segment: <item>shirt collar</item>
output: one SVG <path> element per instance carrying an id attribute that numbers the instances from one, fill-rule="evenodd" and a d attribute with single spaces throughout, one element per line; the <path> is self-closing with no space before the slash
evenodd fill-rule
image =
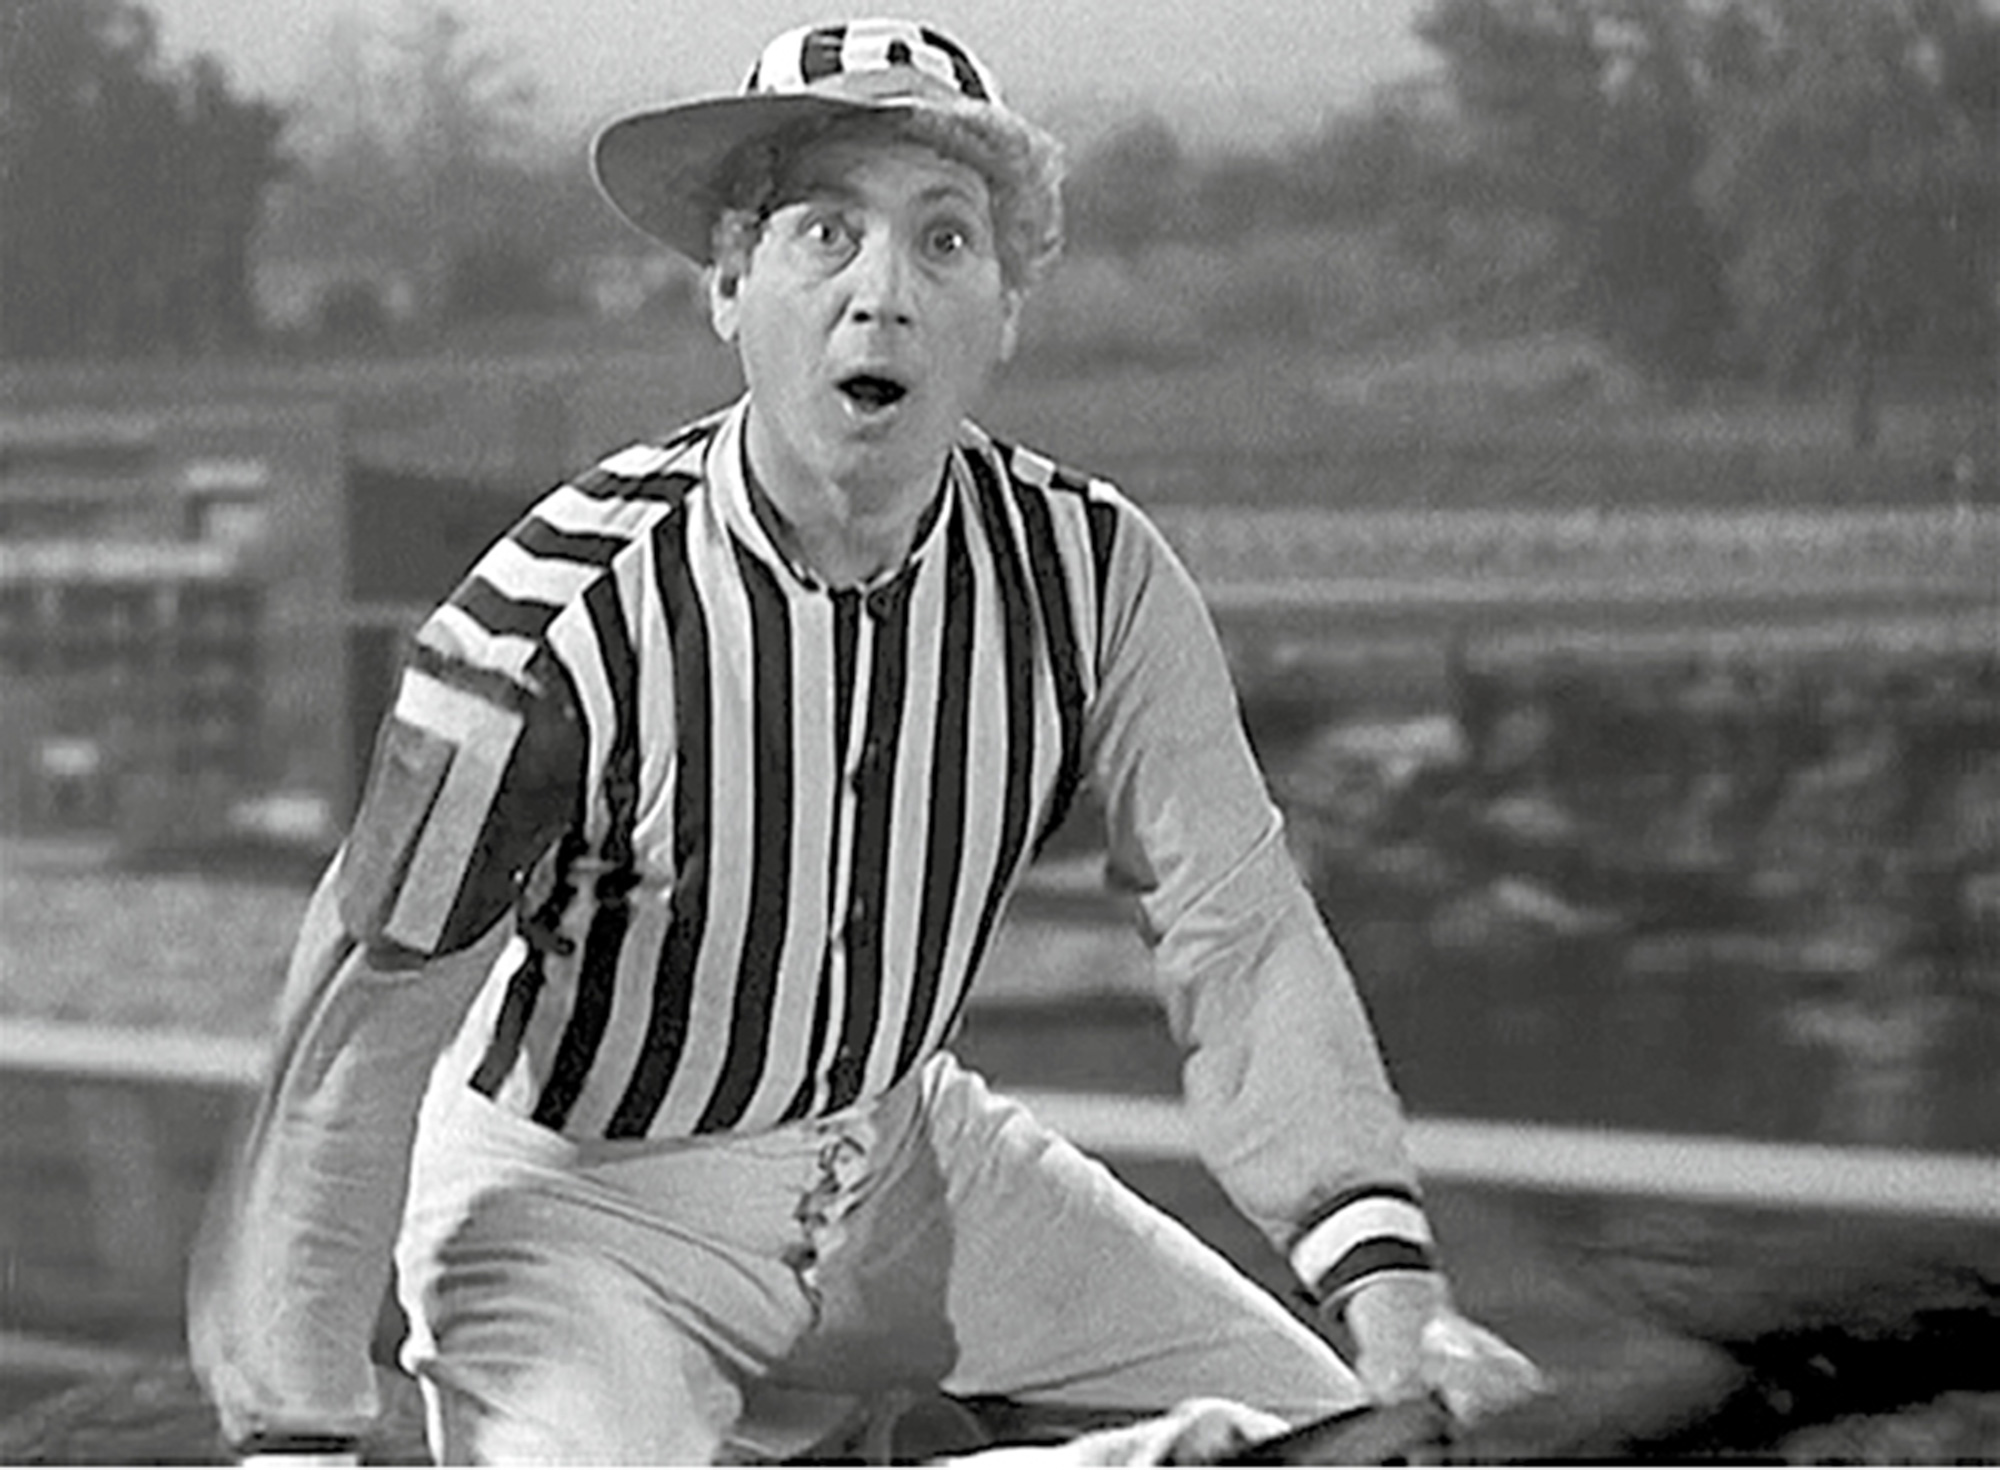
<path id="1" fill-rule="evenodd" d="M 725 526 L 761 561 L 784 572 L 795 584 L 812 591 L 831 591 L 819 575 L 784 552 L 774 533 L 776 511 L 755 481 L 748 461 L 746 432 L 749 403 L 747 394 L 731 409 L 709 447 L 704 469 Z M 866 592 L 888 585 L 919 567 L 942 536 L 947 512 L 965 493 L 967 472 L 962 460 L 964 445 L 955 443 L 948 452 L 938 492 L 927 507 L 907 558 L 853 590 Z"/>

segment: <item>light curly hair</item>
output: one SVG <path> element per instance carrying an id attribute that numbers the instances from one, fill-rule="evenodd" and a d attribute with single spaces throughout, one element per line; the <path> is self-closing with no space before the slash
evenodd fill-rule
<path id="1" fill-rule="evenodd" d="M 978 104 L 932 104 L 917 108 L 866 110 L 794 125 L 741 146 L 719 168 L 708 189 L 713 211 L 712 258 L 718 269 L 739 269 L 772 213 L 785 202 L 792 163 L 806 148 L 826 142 L 848 140 L 909 142 L 924 146 L 981 174 L 990 190 L 996 249 L 1005 286 L 1016 291 L 1029 292 L 1045 278 L 1062 252 L 1063 240 L 1062 186 L 1064 162 L 1061 146 L 1049 133 L 1009 110 Z"/>

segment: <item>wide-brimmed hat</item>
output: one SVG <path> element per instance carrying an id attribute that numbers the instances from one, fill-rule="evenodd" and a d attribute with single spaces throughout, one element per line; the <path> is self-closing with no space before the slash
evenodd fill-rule
<path id="1" fill-rule="evenodd" d="M 727 162 L 745 145 L 806 122 L 862 112 L 934 111 L 951 114 L 973 127 L 1013 132 L 1028 126 L 1004 104 L 992 75 L 968 49 L 930 25 L 899 19 L 865 19 L 795 28 L 768 43 L 739 93 L 644 110 L 615 120 L 598 133 L 592 152 L 597 184 L 616 209 L 637 228 L 699 263 L 711 263 L 713 226 L 725 202 L 720 189 Z"/>

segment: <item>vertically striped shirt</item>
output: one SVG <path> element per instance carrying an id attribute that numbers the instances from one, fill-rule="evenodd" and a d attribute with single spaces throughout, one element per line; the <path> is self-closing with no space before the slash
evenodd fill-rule
<path id="1" fill-rule="evenodd" d="M 758 1129 L 839 1110 L 892 1086 L 949 1035 L 1012 885 L 1079 780 L 1106 576 L 1120 505 L 1114 491 L 1065 475 L 1046 461 L 970 434 L 951 456 L 939 501 L 907 562 L 867 588 L 829 589 L 782 556 L 756 511 L 743 466 L 740 409 L 660 445 L 631 448 L 545 499 L 490 551 L 422 629 L 404 692 L 495 676 L 541 692 L 517 704 L 525 720 L 574 730 L 534 780 L 497 783 L 490 822 L 496 835 L 538 826 L 552 805 L 565 817 L 542 911 L 552 943 L 517 945 L 504 959 L 474 1022 L 482 1034 L 473 1084 L 517 1112 L 575 1136 L 633 1138 Z M 522 735 L 512 722 L 494 720 L 492 770 L 503 770 Z"/>
<path id="2" fill-rule="evenodd" d="M 1346 969 L 1285 851 L 1280 820 L 1249 751 L 1215 633 L 1191 581 L 1150 522 L 1114 489 L 967 426 L 947 458 L 937 499 L 904 563 L 864 588 L 830 588 L 787 559 L 768 531 L 743 456 L 744 403 L 667 441 L 626 449 L 545 498 L 493 547 L 419 632 L 341 871 L 343 920 L 377 965 L 422 965 L 469 943 L 514 906 L 516 930 L 462 1026 L 447 1067 L 508 1109 L 576 1139 L 659 1140 L 754 1130 L 831 1114 L 885 1092 L 949 1040 L 1014 883 L 1086 779 L 1105 812 L 1110 876 L 1153 948 L 1171 1025 L 1190 1053 L 1184 1074 L 1197 1143 L 1225 1189 L 1290 1257 L 1306 1283 L 1337 1293 L 1375 1272 L 1429 1267 L 1429 1238 L 1403 1147 L 1401 1116 Z"/>

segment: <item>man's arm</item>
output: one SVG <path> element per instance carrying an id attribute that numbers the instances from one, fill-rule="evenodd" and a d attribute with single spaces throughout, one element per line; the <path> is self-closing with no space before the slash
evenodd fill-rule
<path id="1" fill-rule="evenodd" d="M 1133 901 L 1141 934 L 1151 946 L 1175 1035 L 1186 1052 L 1184 1084 L 1201 1155 L 1241 1209 L 1287 1254 L 1306 1287 L 1339 1297 L 1373 1274 L 1433 1269 L 1431 1244 L 1404 1138 L 1404 1120 L 1347 966 L 1316 911 L 1285 845 L 1282 823 L 1244 732 L 1227 663 L 1195 584 L 1149 521 L 1122 506 L 1106 584 L 1099 685 L 1088 728 L 1092 774 L 1107 813 L 1110 881 Z"/>
<path id="2" fill-rule="evenodd" d="M 344 928 L 338 914 L 339 858 L 311 902 L 286 987 L 296 1009 L 285 1027 L 265 1091 L 227 1173 L 214 1192 L 189 1270 L 190 1356 L 232 1445 L 297 1435 L 361 1436 L 380 1410 L 368 1350 L 386 1287 L 407 1185 L 408 1161 L 418 1108 L 431 1068 L 507 936 L 501 924 L 466 949 L 412 969 L 383 970 Z"/>
<path id="3" fill-rule="evenodd" d="M 1092 770 L 1108 815 L 1111 879 L 1135 901 L 1141 933 L 1152 946 L 1172 1029 L 1186 1052 L 1183 1086 L 1200 1155 L 1236 1204 L 1286 1256 L 1303 1287 L 1352 1342 L 1363 1379 L 1383 1398 L 1439 1386 L 1424 1376 L 1444 1361 L 1425 1341 L 1432 1320 L 1455 1320 L 1407 1146 L 1405 1120 L 1349 969 L 1285 847 L 1281 822 L 1244 733 L 1226 660 L 1194 583 L 1149 522 L 1122 507 L 1104 597 L 1098 695 L 1090 723 Z"/>
<path id="4" fill-rule="evenodd" d="M 469 666 L 425 654 L 408 668 L 378 743 L 366 795 L 350 836 L 309 903 L 280 1004 L 280 1040 L 259 1106 L 210 1204 L 189 1272 L 190 1355 L 231 1443 L 243 1447 L 319 1444 L 360 1435 L 379 1411 L 369 1348 L 403 1210 L 418 1109 L 433 1066 L 507 941 L 519 878 L 576 812 L 583 746 L 573 692 L 549 659 L 526 684 L 510 684 Z"/>

